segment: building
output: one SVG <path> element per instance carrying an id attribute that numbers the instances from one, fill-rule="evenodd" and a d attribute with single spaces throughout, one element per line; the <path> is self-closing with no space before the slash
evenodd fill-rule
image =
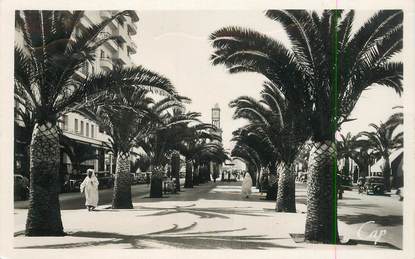
<path id="1" fill-rule="evenodd" d="M 219 106 L 217 102 L 212 109 L 211 116 L 211 124 L 215 126 L 218 129 L 213 133 L 215 133 L 221 137 L 222 137 L 222 130 L 220 124 L 220 111 L 221 111 Z"/>
<path id="2" fill-rule="evenodd" d="M 137 27 L 138 17 L 136 12 L 132 11 L 130 16 L 121 18 L 112 22 L 101 32 L 104 37 L 109 35 L 117 37 L 115 41 L 108 41 L 98 48 L 96 54 L 96 63 L 88 64 L 77 73 L 81 78 L 85 78 L 88 73 L 97 73 L 109 71 L 117 67 L 128 67 L 133 65 L 131 56 L 137 52 L 137 46 L 134 42 L 131 37 L 137 33 Z M 88 146 L 95 154 L 95 158 L 82 161 L 80 168 L 82 173 L 88 168 L 92 168 L 97 171 L 108 171 L 114 174 L 115 161 L 112 153 L 110 150 L 110 138 L 105 131 L 101 130 L 95 119 L 93 114 L 88 114 L 87 112 L 70 113 L 63 115 L 61 127 L 64 135 L 74 141 L 78 145 Z M 79 30 L 85 29 L 92 23 L 96 24 L 118 11 L 86 11 L 84 16 L 80 23 Z M 71 173 L 73 170 L 72 162 L 67 153 L 63 152 L 62 165 L 66 172 Z"/>
<path id="3" fill-rule="evenodd" d="M 77 112 L 70 112 L 62 115 L 60 119 L 60 127 L 62 130 L 65 141 L 61 148 L 61 174 L 81 173 L 85 172 L 87 168 L 92 168 L 97 171 L 109 171 L 113 173 L 115 162 L 110 147 L 110 137 L 99 126 L 93 114 L 86 111 L 81 111 Z M 116 67 L 127 67 L 133 65 L 131 56 L 137 52 L 137 46 L 134 42 L 131 37 L 137 33 L 137 27 L 138 17 L 136 11 L 131 11 L 130 16 L 126 16 L 113 21 L 104 30 L 99 37 L 108 35 L 115 36 L 116 41 L 108 41 L 99 47 L 96 52 L 96 62 L 87 64 L 79 70 L 76 74 L 80 79 L 84 79 L 88 74 L 111 70 Z M 92 23 L 96 24 L 118 11 L 86 11 L 84 16 L 81 20 L 77 30 L 85 30 Z M 23 126 L 21 118 L 15 113 L 15 120 L 18 126 Z M 19 33 L 16 33 L 16 41 L 19 45 L 20 36 Z M 138 150 L 132 150 L 132 154 L 137 154 Z M 19 107 L 16 103 L 16 109 L 25 107 Z M 21 155 L 14 155 L 18 159 Z M 17 164 L 21 164 L 21 161 L 16 161 Z"/>
<path id="4" fill-rule="evenodd" d="M 209 133 L 214 134 L 220 136 L 222 139 L 222 131 L 220 121 L 221 120 L 220 115 L 220 108 L 218 104 L 217 102 L 211 110 L 211 124 L 217 128 Z M 219 177 L 220 174 L 222 169 L 222 165 L 215 162 L 210 162 L 210 173 L 211 171 L 213 175 L 214 174 Z M 216 141 L 218 140 L 213 140 Z"/>

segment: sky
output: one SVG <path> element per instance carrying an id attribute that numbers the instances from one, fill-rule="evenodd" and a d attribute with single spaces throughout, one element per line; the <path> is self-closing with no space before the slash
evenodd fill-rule
<path id="1" fill-rule="evenodd" d="M 276 22 L 266 18 L 262 10 L 252 10 L 186 11 L 167 11 L 139 11 L 138 33 L 132 38 L 138 46 L 137 54 L 133 56 L 134 63 L 153 70 L 169 78 L 180 94 L 192 98 L 192 103 L 188 105 L 189 110 L 202 113 L 202 121 L 211 122 L 211 109 L 217 102 L 221 110 L 221 127 L 223 131 L 223 141 L 225 148 L 231 148 L 232 131 L 243 125 L 245 121 L 232 119 L 233 110 L 228 106 L 230 101 L 242 95 L 246 95 L 258 98 L 265 78 L 261 75 L 252 73 L 229 74 L 223 65 L 213 66 L 208 57 L 214 52 L 208 39 L 210 34 L 223 27 L 230 26 L 240 26 L 257 30 L 274 38 L 289 46 L 289 40 L 283 28 Z M 355 121 L 346 123 L 342 127 L 341 132 L 355 134 L 363 130 L 369 130 L 368 123 L 384 121 L 393 113 L 392 107 L 402 104 L 402 99 L 397 96 L 392 89 L 377 86 L 373 86 L 362 94 L 351 116 Z M 374 11 L 358 11 L 355 16 L 354 29 L 358 28 L 369 17 L 373 15 Z"/>

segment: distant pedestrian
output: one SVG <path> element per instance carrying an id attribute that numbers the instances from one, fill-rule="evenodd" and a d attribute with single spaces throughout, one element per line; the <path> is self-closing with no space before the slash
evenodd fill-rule
<path id="1" fill-rule="evenodd" d="M 85 193 L 85 198 L 86 200 L 85 205 L 89 211 L 93 210 L 97 207 L 98 203 L 98 187 L 99 183 L 97 178 L 96 177 L 93 169 L 88 169 L 87 171 L 87 175 L 82 183 L 80 187 L 80 191 L 81 193 Z"/>
<path id="2" fill-rule="evenodd" d="M 251 195 L 252 189 L 252 179 L 249 173 L 245 173 L 245 174 L 242 185 L 242 189 L 241 193 L 242 197 L 247 198 L 249 198 L 249 195 Z"/>

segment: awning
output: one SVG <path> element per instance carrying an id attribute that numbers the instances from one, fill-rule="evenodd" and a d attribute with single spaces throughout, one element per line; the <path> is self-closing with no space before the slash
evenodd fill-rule
<path id="1" fill-rule="evenodd" d="M 371 166 L 370 170 L 372 171 L 370 172 L 382 172 L 382 167 L 384 166 L 385 160 L 386 159 L 380 158 L 375 164 Z M 390 163 L 392 164 L 393 161 L 403 153 L 403 149 L 395 151 L 389 156 Z"/>
<path id="2" fill-rule="evenodd" d="M 98 148 L 101 148 L 108 149 L 108 146 L 106 145 L 111 145 L 108 143 L 104 143 L 106 142 L 96 140 L 94 139 L 88 138 L 74 134 L 67 132 L 63 132 L 63 135 L 77 142 L 88 145 Z"/>

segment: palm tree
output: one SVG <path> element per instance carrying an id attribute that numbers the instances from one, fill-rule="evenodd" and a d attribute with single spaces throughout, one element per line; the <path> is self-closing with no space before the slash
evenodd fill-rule
<path id="1" fill-rule="evenodd" d="M 207 141 L 220 141 L 222 140 L 220 136 L 213 133 L 216 129 L 212 124 L 204 123 L 199 121 L 191 125 L 182 125 L 184 126 L 180 132 L 180 137 L 182 140 L 179 145 L 178 149 L 183 156 L 185 156 L 186 162 L 186 167 L 185 188 L 193 188 L 194 180 L 197 180 L 193 175 L 193 169 L 195 162 L 196 157 L 201 153 L 206 146 Z"/>
<path id="2" fill-rule="evenodd" d="M 251 174 L 251 178 L 253 176 L 250 171 L 254 171 L 256 176 L 256 184 L 257 188 L 259 187 L 261 174 L 265 166 L 263 165 L 262 164 L 261 159 L 256 151 L 247 146 L 243 143 L 237 142 L 231 152 L 231 156 L 235 159 L 237 159 L 245 163 L 246 167 L 252 169 L 247 171 Z"/>
<path id="3" fill-rule="evenodd" d="M 253 124 L 249 124 L 233 132 L 233 136 L 232 141 L 235 141 L 237 143 L 236 148 L 243 147 L 251 154 L 256 154 L 258 155 L 261 166 L 268 168 L 269 172 L 269 181 L 266 198 L 268 200 L 276 200 L 278 191 L 278 186 L 277 163 L 279 163 L 279 158 L 276 148 L 263 129 Z M 239 114 L 236 112 L 233 117 L 239 117 L 241 118 L 245 115 Z M 230 106 L 238 105 L 234 102 Z M 250 99 L 250 97 L 240 97 L 245 98 Z"/>
<path id="4" fill-rule="evenodd" d="M 369 132 L 367 131 L 361 132 L 360 135 L 366 137 L 366 139 L 361 141 L 366 141 L 367 145 L 373 150 L 373 155 L 376 157 L 380 157 L 384 159 L 383 173 L 385 185 L 385 189 L 390 192 L 391 188 L 391 183 L 390 179 L 391 175 L 391 166 L 389 157 L 392 151 L 401 149 L 403 146 L 403 131 L 396 133 L 398 126 L 403 124 L 403 112 L 399 112 L 394 114 L 384 123 L 381 122 L 379 125 L 372 123 L 368 125 L 375 130 Z"/>
<path id="5" fill-rule="evenodd" d="M 105 38 L 97 42 L 97 36 L 108 23 L 126 13 L 121 13 L 87 29 L 85 33 L 78 35 L 74 33 L 76 25 L 83 16 L 83 12 L 26 11 L 17 11 L 16 16 L 16 24 L 18 31 L 22 33 L 23 44 L 15 46 L 15 90 L 25 102 L 25 106 L 34 112 L 36 123 L 33 130 L 30 148 L 31 174 L 29 211 L 26 226 L 26 235 L 32 236 L 49 235 L 64 235 L 60 212 L 58 194 L 59 139 L 57 123 L 60 114 L 76 102 L 82 101 L 85 96 L 103 89 L 96 84 L 98 78 L 90 77 L 83 81 L 77 81 L 74 77 L 75 72 L 84 64 L 94 60 L 93 51 L 110 38 Z"/>
<path id="6" fill-rule="evenodd" d="M 350 160 L 357 156 L 356 154 L 357 142 L 358 135 L 352 136 L 350 132 L 345 135 L 341 134 L 340 135 L 341 140 L 336 142 L 337 154 L 337 158 L 340 159 L 344 159 L 345 161 L 345 165 L 342 171 L 343 171 L 343 175 L 349 176 L 350 174 L 350 170 L 349 166 Z"/>
<path id="7" fill-rule="evenodd" d="M 149 96 L 149 92 L 145 89 L 138 89 L 134 87 L 126 85 L 122 85 L 119 89 L 114 89 L 114 91 L 108 91 L 106 95 L 95 101 L 95 110 L 101 127 L 109 134 L 111 146 L 116 158 L 116 167 L 112 208 L 121 209 L 128 209 L 133 207 L 131 198 L 130 151 L 138 142 L 153 130 L 152 126 L 159 118 L 152 112 L 151 105 L 155 102 Z M 171 95 L 175 95 L 174 89 L 166 78 L 149 71 L 148 70 L 146 76 L 152 79 L 153 88 L 166 91 Z M 163 81 L 165 84 L 158 84 Z"/>
<path id="8" fill-rule="evenodd" d="M 292 47 L 288 48 L 278 41 L 256 31 L 237 27 L 227 27 L 214 32 L 210 38 L 215 49 L 211 58 L 214 65 L 224 64 L 231 73 L 244 72 L 252 72 L 261 73 L 278 87 L 290 103 L 296 103 L 308 117 L 308 124 L 311 129 L 311 138 L 313 145 L 310 155 L 307 210 L 307 216 L 305 230 L 305 240 L 314 242 L 331 243 L 338 242 L 337 219 L 335 163 L 336 159 L 335 133 L 342 123 L 346 122 L 362 92 L 369 87 L 376 84 L 391 87 L 399 94 L 403 91 L 402 84 L 403 63 L 399 62 L 389 62 L 390 58 L 402 49 L 402 28 L 403 12 L 399 10 L 381 10 L 374 15 L 360 28 L 352 34 L 352 26 L 355 12 L 352 10 L 344 14 L 342 10 L 325 10 L 320 14 L 303 10 L 267 10 L 266 16 L 280 23 L 288 35 Z M 292 109 L 293 114 L 299 112 Z"/>
<path id="9" fill-rule="evenodd" d="M 174 150 L 171 155 L 170 161 L 171 167 L 171 171 L 172 177 L 175 177 L 175 190 L 176 192 L 180 192 L 180 168 L 181 168 L 180 164 L 181 160 L 180 158 L 180 154 L 178 151 Z"/>
<path id="10" fill-rule="evenodd" d="M 14 122 L 14 142 L 15 156 L 14 160 L 16 161 L 18 155 L 21 155 L 21 168 L 20 173 L 25 176 L 29 178 L 30 162 L 30 145 L 32 137 L 33 130 L 36 123 L 35 118 L 29 106 L 27 110 L 20 107 L 18 105 L 15 109 L 15 114 L 17 115 Z M 15 103 L 23 105 L 25 104 L 21 103 L 16 93 Z"/>
<path id="11" fill-rule="evenodd" d="M 30 107 L 36 120 L 30 146 L 31 175 L 29 208 L 26 226 L 26 236 L 59 236 L 64 235 L 58 196 L 58 178 L 60 153 L 59 146 L 59 131 L 57 123 L 60 116 L 66 112 L 80 108 L 85 102 L 86 97 L 94 98 L 113 88 L 127 84 L 135 87 L 169 92 L 172 88 L 168 81 L 152 77 L 154 74 L 141 67 L 135 67 L 127 69 L 118 69 L 107 73 L 93 74 L 87 74 L 85 78 L 78 75 L 79 70 L 88 63 L 94 63 L 96 50 L 103 44 L 115 38 L 101 33 L 106 26 L 114 20 L 130 14 L 130 11 L 120 12 L 101 22 L 80 30 L 77 29 L 84 14 L 84 11 L 17 11 L 16 16 L 16 23 L 23 40 L 23 44 L 15 44 L 15 75 L 14 79 L 15 91 L 25 103 L 25 107 Z"/>
<path id="12" fill-rule="evenodd" d="M 174 99 L 170 98 L 165 98 L 156 103 L 152 108 L 152 113 L 155 114 L 158 119 L 153 123 L 151 132 L 147 136 L 147 137 L 137 144 L 145 150 L 151 161 L 152 169 L 150 192 L 150 198 L 162 198 L 162 180 L 164 172 L 164 168 L 169 161 L 169 154 L 178 148 L 178 143 L 182 140 L 180 137 L 180 131 L 184 125 L 195 120 L 195 118 L 200 114 L 191 112 L 185 113 L 183 103 L 181 102 L 188 101 L 188 99 L 184 97 L 178 96 Z"/>
<path id="13" fill-rule="evenodd" d="M 261 100 L 259 101 L 249 97 L 240 97 L 231 103 L 231 107 L 236 108 L 234 118 L 244 118 L 248 120 L 250 124 L 256 128 L 256 132 L 262 132 L 263 138 L 267 140 L 268 144 L 273 150 L 278 159 L 279 176 L 276 209 L 277 212 L 295 212 L 295 176 L 293 163 L 303 144 L 308 137 L 306 124 L 304 126 L 304 116 L 293 116 L 290 108 L 300 110 L 300 107 L 293 107 L 285 98 L 275 85 L 270 82 L 265 82 L 264 88 L 261 92 Z"/>
<path id="14" fill-rule="evenodd" d="M 198 145 L 198 149 L 196 151 L 194 158 L 195 171 L 198 171 L 199 175 L 197 177 L 197 183 L 204 183 L 210 180 L 210 175 L 211 173 L 209 167 L 210 163 L 213 162 L 219 164 L 221 164 L 229 158 L 227 153 L 224 149 L 222 143 L 214 141 L 208 143 L 205 139 L 202 143 Z"/>

